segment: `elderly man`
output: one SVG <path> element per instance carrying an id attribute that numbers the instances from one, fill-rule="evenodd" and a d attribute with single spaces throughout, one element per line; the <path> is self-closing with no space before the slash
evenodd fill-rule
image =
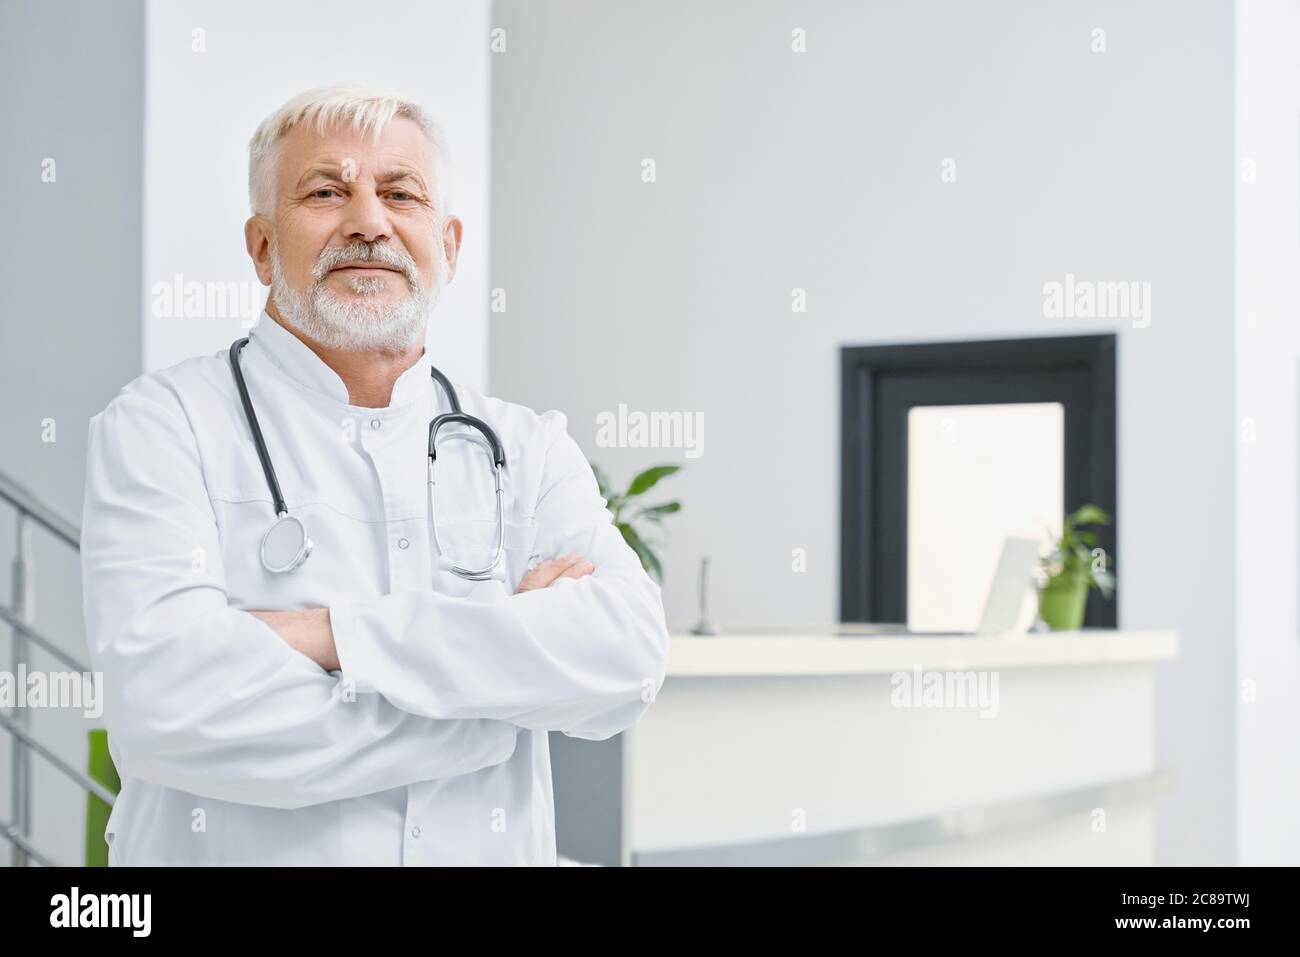
<path id="1" fill-rule="evenodd" d="M 591 471 L 558 411 L 543 414 L 440 381 L 424 346 L 427 317 L 456 268 L 463 226 L 448 210 L 446 149 L 441 132 L 419 106 L 395 94 L 335 86 L 302 94 L 262 123 L 250 144 L 248 252 L 270 298 L 245 347 L 189 360 L 133 381 L 90 424 L 82 554 L 87 631 L 94 667 L 105 674 L 105 723 L 123 785 L 106 833 L 113 864 L 555 864 L 556 854 L 548 730 L 596 741 L 634 725 L 664 681 L 668 645 L 660 594 L 612 523 Z M 464 416 L 444 421 L 436 450 L 436 499 L 429 450 L 431 420 L 452 410 L 456 392 L 466 414 L 498 436 L 505 463 L 501 495 L 483 437 Z"/>

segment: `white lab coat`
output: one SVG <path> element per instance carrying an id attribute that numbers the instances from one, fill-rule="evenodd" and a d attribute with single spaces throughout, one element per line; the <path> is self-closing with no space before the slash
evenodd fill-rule
<path id="1" fill-rule="evenodd" d="M 305 522 L 316 550 L 291 574 L 268 574 L 259 560 L 259 543 L 275 514 L 224 351 L 135 379 L 90 424 L 82 556 L 86 627 L 93 667 L 104 674 L 104 721 L 123 787 L 107 828 L 112 864 L 554 864 L 556 857 L 548 730 L 599 741 L 634 725 L 663 682 L 669 648 L 659 590 L 615 528 L 587 463 L 558 411 L 543 414 L 458 387 L 463 407 L 496 428 L 507 455 L 505 559 L 498 580 L 471 584 L 437 566 L 427 515 L 427 428 L 432 415 L 450 408 L 430 379 L 427 355 L 399 377 L 386 409 L 351 407 L 343 381 L 306 346 L 264 312 L 241 359 L 288 509 Z M 462 565 L 486 561 L 496 538 L 493 487 L 485 466 L 470 476 L 468 445 L 438 458 L 438 537 Z M 329 607 L 342 673 L 326 673 L 248 611 Z M 583 554 L 597 565 L 593 575 L 517 596 L 513 592 L 530 559 Z"/>

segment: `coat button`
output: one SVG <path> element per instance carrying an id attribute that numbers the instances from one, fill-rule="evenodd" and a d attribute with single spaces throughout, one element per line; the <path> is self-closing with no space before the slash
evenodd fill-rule
<path id="1" fill-rule="evenodd" d="M 373 430 L 377 430 L 381 428 L 382 424 L 381 420 L 377 418 L 370 420 L 370 426 Z"/>
<path id="2" fill-rule="evenodd" d="M 404 537 L 398 540 L 397 544 L 399 548 L 404 550 L 409 547 L 409 541 Z"/>
<path id="3" fill-rule="evenodd" d="M 411 830 L 411 834 L 413 838 L 419 838 L 421 833 L 421 829 L 418 825 L 414 825 Z"/>

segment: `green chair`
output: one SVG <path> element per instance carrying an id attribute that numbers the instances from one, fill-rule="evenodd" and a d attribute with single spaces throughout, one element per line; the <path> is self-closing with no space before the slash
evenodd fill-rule
<path id="1" fill-rule="evenodd" d="M 85 866 L 90 867 L 108 867 L 109 848 L 103 837 L 112 808 L 108 803 L 93 793 L 89 793 L 87 806 L 86 851 Z M 88 775 L 116 795 L 120 793 L 121 783 L 109 751 L 107 731 L 103 729 L 93 729 L 88 732 L 89 744 Z"/>

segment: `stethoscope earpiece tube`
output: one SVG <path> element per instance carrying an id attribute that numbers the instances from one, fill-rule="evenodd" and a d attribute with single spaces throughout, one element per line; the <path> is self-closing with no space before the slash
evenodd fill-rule
<path id="1" fill-rule="evenodd" d="M 450 405 L 453 412 L 460 413 L 462 409 L 457 392 L 454 387 L 444 374 L 439 370 L 431 366 L 430 371 L 431 377 L 436 381 L 446 394 Z"/>
<path id="2" fill-rule="evenodd" d="M 429 423 L 428 442 L 428 461 L 429 514 L 432 538 L 439 555 L 439 563 L 461 578 L 472 581 L 484 581 L 493 578 L 504 554 L 505 522 L 504 496 L 502 474 L 505 467 L 504 448 L 494 430 L 483 420 L 463 411 L 454 388 L 441 372 L 431 366 L 431 375 L 445 391 L 452 411 L 438 415 Z M 497 540 L 492 561 L 482 568 L 470 568 L 460 565 L 449 558 L 438 537 L 434 488 L 435 484 L 436 443 L 439 430 L 445 425 L 455 423 L 462 424 L 476 430 L 489 447 L 494 468 L 497 532 Z"/>
<path id="3" fill-rule="evenodd" d="M 467 425 L 479 432 L 490 448 L 494 466 L 499 469 L 504 468 L 505 464 L 504 450 L 493 429 L 480 419 L 457 409 L 457 410 L 436 416 L 429 424 L 428 455 L 431 460 L 436 460 L 436 440 L 438 431 L 445 425 L 455 423 Z"/>
<path id="4" fill-rule="evenodd" d="M 232 370 L 240 397 L 269 490 L 272 496 L 277 518 L 286 515 L 288 510 L 279 485 L 242 372 L 240 362 L 240 353 L 249 341 L 247 336 L 232 344 L 230 351 Z"/>

